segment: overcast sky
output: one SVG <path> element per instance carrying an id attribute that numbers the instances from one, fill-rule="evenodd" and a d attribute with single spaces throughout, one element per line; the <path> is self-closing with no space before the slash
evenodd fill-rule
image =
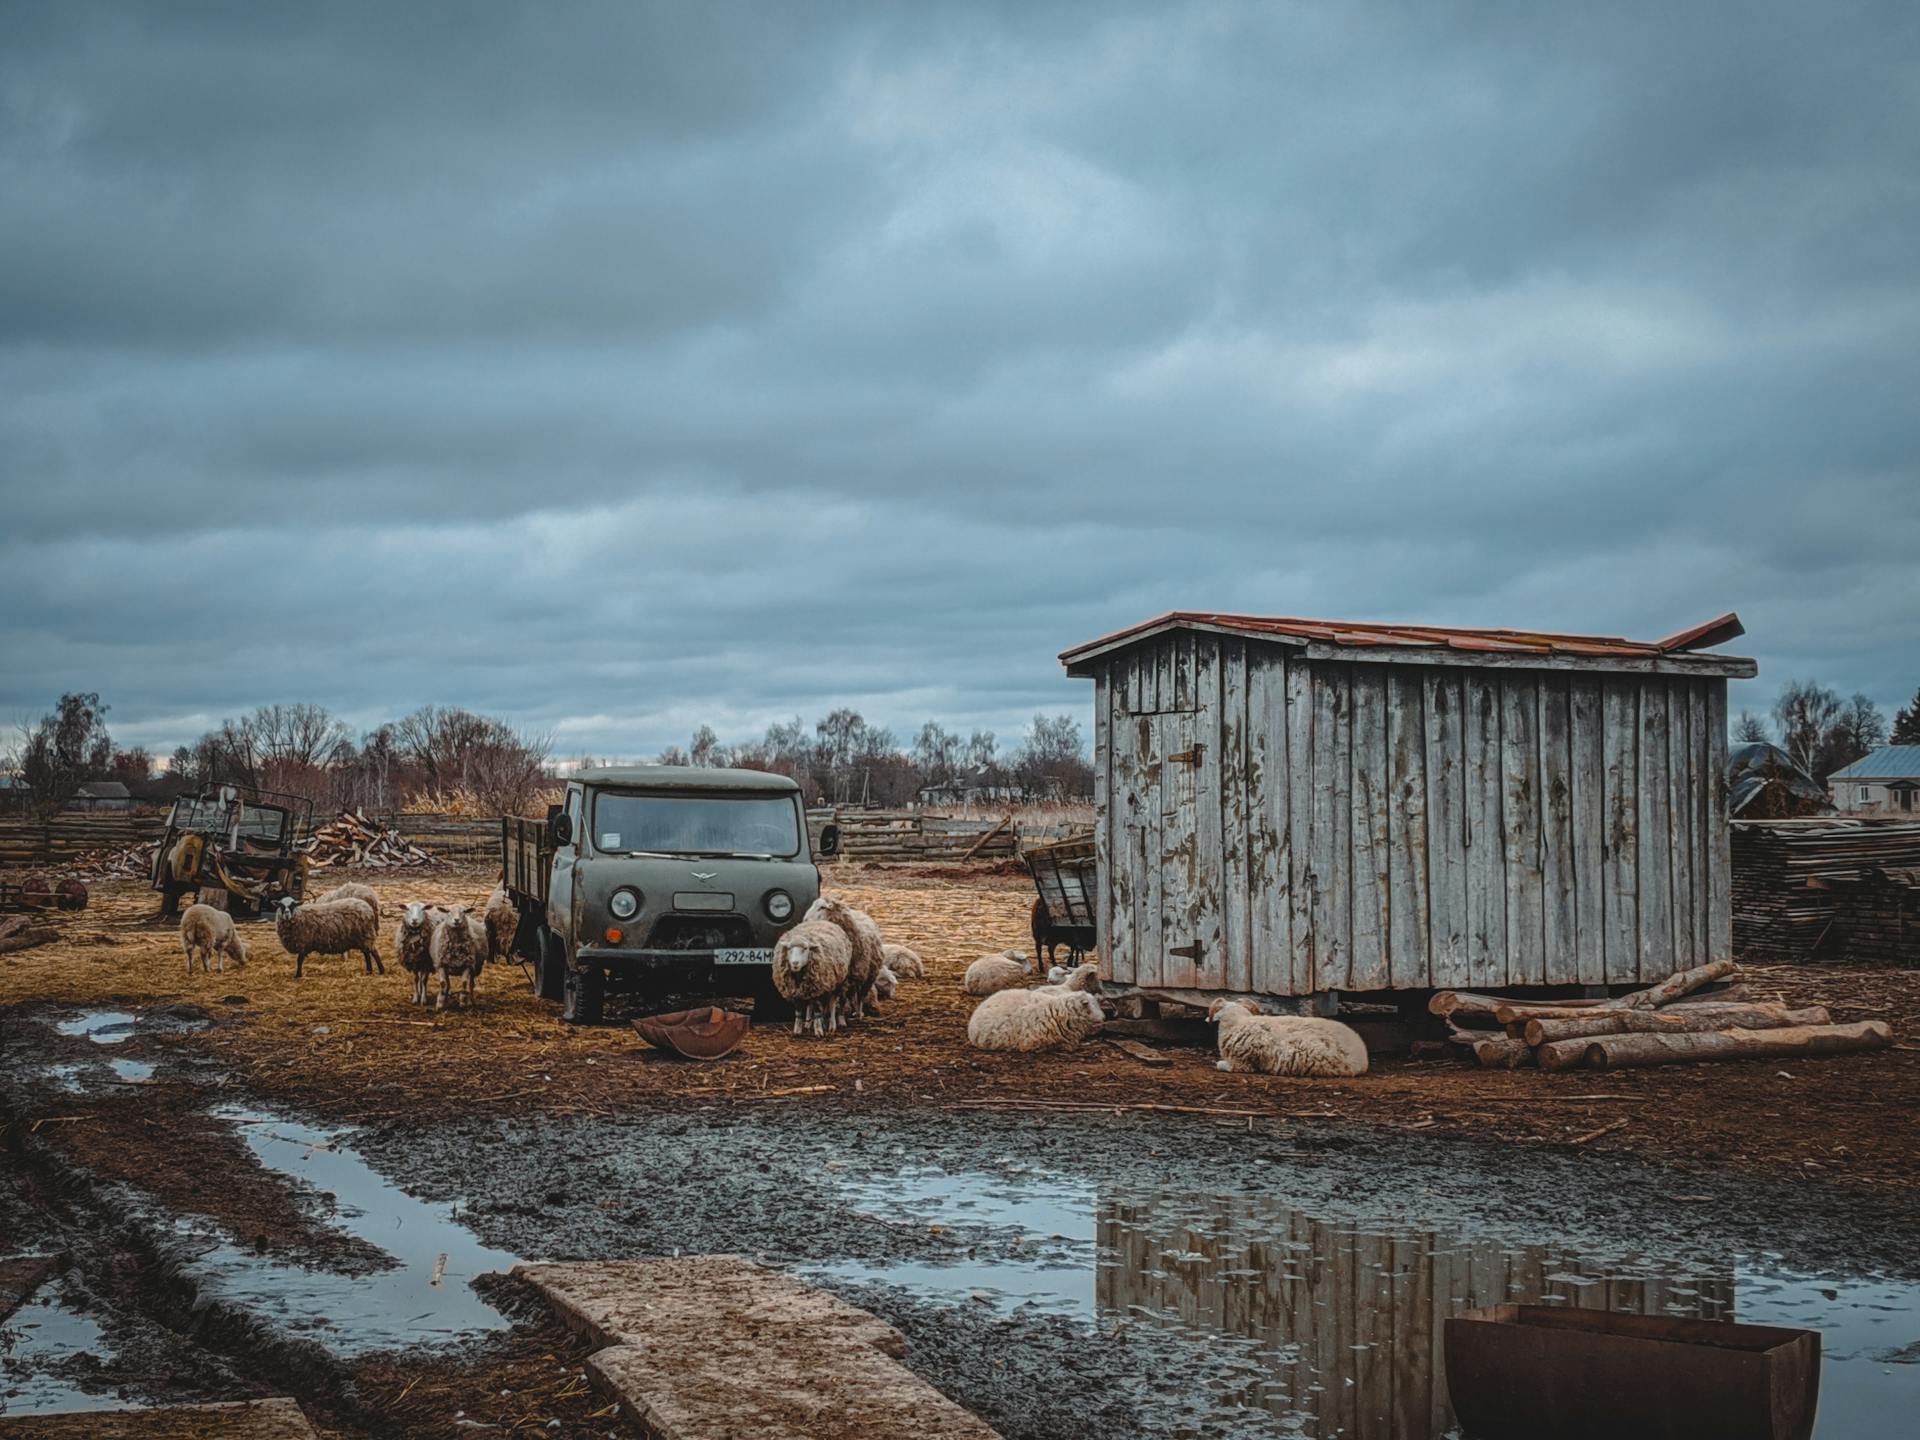
<path id="1" fill-rule="evenodd" d="M 1920 681 L 1920 6 L 1888 5 L 874 5 L 97 5 L 61 0 L 0 13 L 0 719 L 45 710 L 63 689 L 99 689 L 118 739 L 164 750 L 257 703 L 318 699 L 361 728 L 427 703 L 461 704 L 554 732 L 561 754 L 648 755 L 709 720 L 727 740 L 846 703 L 908 735 L 928 715 L 1014 737 L 1037 708 L 1090 711 L 1090 689 L 1060 675 L 1058 650 L 1170 608 L 1575 629 L 1653 638 L 1737 608 L 1762 671 L 1732 702 L 1762 707 L 1789 675 L 1866 691 L 1891 711 Z"/>

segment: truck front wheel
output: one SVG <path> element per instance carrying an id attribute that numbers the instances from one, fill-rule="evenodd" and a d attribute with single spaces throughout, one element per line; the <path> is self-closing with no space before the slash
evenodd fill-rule
<path id="1" fill-rule="evenodd" d="M 604 999 L 604 972 L 594 966 L 570 966 L 566 969 L 563 1002 L 563 1019 L 570 1024 L 592 1025 L 602 1020 Z"/>
<path id="2" fill-rule="evenodd" d="M 563 1001 L 565 990 L 566 960 L 563 943 L 543 926 L 537 933 L 533 971 L 533 988 L 539 998 L 551 1001 Z"/>

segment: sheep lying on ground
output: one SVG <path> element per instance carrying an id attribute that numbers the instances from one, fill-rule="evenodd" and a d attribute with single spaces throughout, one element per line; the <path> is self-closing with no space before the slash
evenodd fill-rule
<path id="1" fill-rule="evenodd" d="M 863 1015 L 875 980 L 885 961 L 885 944 L 877 924 L 866 914 L 833 897 L 821 896 L 808 909 L 804 919 L 833 923 L 846 934 L 850 943 L 849 967 L 837 1009 L 840 1024 Z"/>
<path id="2" fill-rule="evenodd" d="M 1100 992 L 1097 962 L 1085 962 L 1071 969 L 1054 965 L 1048 972 L 1047 985 L 1094 993 Z"/>
<path id="3" fill-rule="evenodd" d="M 433 928 L 445 912 L 422 902 L 412 902 L 405 907 L 394 931 L 394 946 L 398 963 L 414 980 L 413 1003 L 424 1004 L 428 997 L 428 979 L 434 968 L 430 947 Z"/>
<path id="4" fill-rule="evenodd" d="M 365 973 L 372 974 L 376 967 L 384 975 L 384 966 L 377 949 L 377 919 L 374 911 L 363 899 L 351 898 L 323 902 L 317 901 L 297 906 L 290 896 L 280 900 L 275 917 L 275 927 L 281 946 L 296 959 L 296 978 L 302 977 L 307 954 L 337 954 L 344 957 L 350 950 L 361 952 Z"/>
<path id="5" fill-rule="evenodd" d="M 1264 1015 L 1252 1001 L 1214 1000 L 1207 1018 L 1218 1025 L 1219 1070 L 1328 1078 L 1361 1076 L 1368 1071 L 1368 1055 L 1364 1041 L 1352 1028 L 1333 1020 L 1315 1017 Z"/>
<path id="6" fill-rule="evenodd" d="M 846 988 L 853 946 L 847 931 L 830 921 L 807 919 L 785 932 L 775 944 L 772 959 L 772 980 L 777 993 L 795 1007 L 793 1034 L 802 1034 L 803 1025 L 818 1037 L 840 1027 L 839 1005 Z"/>
<path id="7" fill-rule="evenodd" d="M 489 960 L 511 958 L 513 943 L 519 922 L 519 914 L 505 886 L 497 886 L 488 898 L 483 909 L 483 920 L 488 939 L 487 956 Z"/>
<path id="8" fill-rule="evenodd" d="M 188 973 L 192 973 L 197 952 L 203 971 L 212 971 L 212 957 L 219 955 L 219 969 L 223 974 L 226 956 L 232 955 L 237 967 L 246 963 L 246 945 L 238 936 L 231 915 L 208 905 L 196 903 L 185 909 L 180 926 L 180 937 L 185 951 Z"/>
<path id="9" fill-rule="evenodd" d="M 892 970 L 897 979 L 924 979 L 926 974 L 924 963 L 916 951 L 907 946 L 894 943 L 886 943 L 883 947 L 884 965 Z"/>
<path id="10" fill-rule="evenodd" d="M 1022 951 L 1009 950 L 997 955 L 983 957 L 974 961 L 967 969 L 963 982 L 964 993 L 977 996 L 989 996 L 1019 984 L 1032 973 L 1032 964 Z"/>
<path id="11" fill-rule="evenodd" d="M 976 1049 L 1034 1051 L 1077 1044 L 1097 1032 L 1105 1020 L 1099 1000 L 1086 992 L 1046 986 L 1037 990 L 1009 989 L 992 994 L 974 1009 L 968 1025 L 968 1040 Z"/>
<path id="12" fill-rule="evenodd" d="M 464 979 L 464 1004 L 469 1009 L 474 1004 L 474 982 L 486 963 L 488 943 L 486 928 L 482 921 L 470 915 L 465 904 L 446 908 L 434 923 L 429 941 L 429 953 L 439 988 L 435 1001 L 436 1011 L 445 1009 L 451 983 Z"/>
<path id="13" fill-rule="evenodd" d="M 313 903 L 327 903 L 344 899 L 356 899 L 365 902 L 373 911 L 377 927 L 380 915 L 380 904 L 377 894 L 370 886 L 357 882 L 343 882 L 315 898 Z"/>

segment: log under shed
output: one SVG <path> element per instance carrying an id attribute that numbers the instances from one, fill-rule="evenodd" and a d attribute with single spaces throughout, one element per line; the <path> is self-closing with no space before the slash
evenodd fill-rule
<path id="1" fill-rule="evenodd" d="M 1730 953 L 1726 679 L 1756 674 L 1752 660 L 1702 652 L 1744 633 L 1732 614 L 1659 642 L 1498 630 L 1359 624 L 1177 612 L 1063 653 L 1068 674 L 1093 679 L 1102 975 L 1121 987 L 1300 1000 L 1363 992 L 1641 985 Z"/>

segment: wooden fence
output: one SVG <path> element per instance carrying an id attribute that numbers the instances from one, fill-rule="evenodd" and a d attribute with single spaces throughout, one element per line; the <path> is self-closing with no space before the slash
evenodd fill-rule
<path id="1" fill-rule="evenodd" d="M 48 823 L 24 818 L 0 819 L 0 870 L 64 863 L 87 851 L 121 848 L 157 839 L 165 829 L 164 815 L 127 812 L 64 812 Z"/>

